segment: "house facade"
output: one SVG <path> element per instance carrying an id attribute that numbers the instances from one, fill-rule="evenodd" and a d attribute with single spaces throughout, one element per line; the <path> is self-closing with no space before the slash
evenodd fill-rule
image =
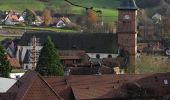
<path id="1" fill-rule="evenodd" d="M 79 52 L 77 51 L 84 51 L 86 55 L 87 55 L 91 58 L 107 58 L 111 56 L 112 58 L 117 57 L 118 53 L 117 40 L 117 35 L 113 33 L 57 33 L 50 31 L 40 31 L 36 32 L 26 32 L 21 38 L 20 42 L 18 46 L 17 54 L 17 58 L 20 59 L 21 62 L 23 62 L 24 66 L 30 65 L 29 66 L 33 65 L 30 63 L 29 65 L 27 61 L 25 65 L 24 59 L 27 59 L 28 57 L 26 55 L 28 51 L 32 51 L 33 48 L 34 47 L 29 45 L 33 37 L 35 37 L 37 38 L 39 42 L 36 44 L 43 44 L 46 40 L 48 36 L 50 36 L 55 45 L 59 50 L 59 51 L 64 52 L 64 51 L 68 53 L 68 52 L 72 51 L 72 54 L 77 53 Z M 43 45 L 36 45 L 35 49 L 39 52 L 41 50 L 42 46 Z M 35 53 L 38 55 L 35 55 L 37 58 L 39 53 Z M 81 59 L 79 58 L 74 58 L 71 60 L 76 59 Z M 63 60 L 65 58 L 61 56 Z M 30 69 L 31 67 L 27 68 Z M 29 54 L 34 54 L 32 53 L 31 53 Z M 67 56 L 69 56 L 68 54 Z M 65 60 L 66 62 L 66 59 Z"/>

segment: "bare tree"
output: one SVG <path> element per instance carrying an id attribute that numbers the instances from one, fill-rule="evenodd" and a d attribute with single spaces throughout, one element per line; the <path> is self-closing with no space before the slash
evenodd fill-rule
<path id="1" fill-rule="evenodd" d="M 48 25 L 52 24 L 53 20 L 51 13 L 51 10 L 46 8 L 47 9 L 44 9 L 42 16 L 44 20 L 44 24 L 48 26 Z"/>

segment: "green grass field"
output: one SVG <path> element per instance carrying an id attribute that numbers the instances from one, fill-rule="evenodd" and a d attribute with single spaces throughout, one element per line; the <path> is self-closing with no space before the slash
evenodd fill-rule
<path id="1" fill-rule="evenodd" d="M 101 8 L 107 8 L 112 9 L 110 8 L 114 9 L 118 7 L 120 3 L 120 0 L 68 0 L 70 1 L 76 4 L 77 4 L 88 7 Z M 58 5 L 62 3 L 64 0 L 51 0 L 51 4 L 57 7 L 58 7 Z"/>
<path id="2" fill-rule="evenodd" d="M 10 37 L 4 36 L 0 36 L 0 42 L 5 39 L 10 38 L 8 39 L 13 39 L 15 37 Z"/>
<path id="3" fill-rule="evenodd" d="M 20 12 L 24 11 L 27 8 L 33 10 L 40 10 L 42 11 L 45 7 L 50 6 L 50 7 L 54 9 L 53 10 L 57 12 L 58 7 L 65 1 L 63 0 L 52 0 L 49 2 L 41 2 L 37 0 L 0 0 L 0 10 L 15 10 Z M 94 9 L 101 10 L 102 10 L 102 11 L 104 18 L 107 22 L 112 21 L 118 20 L 117 19 L 117 13 L 116 9 L 119 5 L 120 4 L 120 0 L 90 0 L 90 2 L 87 0 L 69 0 L 72 2 L 76 4 L 77 4 L 87 7 L 94 7 Z M 82 14 L 82 10 L 84 9 L 78 7 L 72 6 L 70 6 L 73 11 L 73 13 L 78 14 Z"/>
<path id="4" fill-rule="evenodd" d="M 0 0 L 0 10 L 15 10 L 22 11 L 27 8 L 34 10 L 41 10 L 45 8 L 45 4 L 36 0 Z"/>
<path id="5" fill-rule="evenodd" d="M 95 10 L 101 10 L 102 12 L 103 20 L 107 22 L 112 22 L 117 21 L 118 13 L 119 12 L 115 9 L 111 9 L 101 8 L 95 8 Z M 85 10 L 77 7 L 74 7 L 71 9 L 73 13 L 78 14 L 83 14 L 81 15 L 85 14 Z"/>
<path id="6" fill-rule="evenodd" d="M 25 10 L 27 8 L 33 10 L 40 10 L 42 11 L 45 7 L 49 6 L 54 9 L 53 10 L 57 12 L 58 7 L 65 1 L 63 0 L 51 0 L 51 1 L 47 3 L 38 1 L 39 0 L 0 0 L 0 10 L 4 10 L 2 11 L 9 10 L 13 10 L 21 12 Z M 120 0 L 87 0 L 69 0 L 72 2 L 83 6 L 90 7 L 94 7 L 94 9 L 99 10 L 103 11 L 102 12 L 103 19 L 104 21 L 112 23 L 117 20 L 117 13 L 118 13 L 116 9 L 119 6 Z M 51 28 L 41 28 L 33 27 L 29 27 L 26 29 L 39 30 L 44 30 L 61 31 L 67 31 L 72 32 L 72 30 L 62 30 Z M 84 9 L 77 7 L 71 6 L 71 8 L 75 14 L 84 14 L 83 11 Z M 9 37 L 4 37 L 0 36 L 0 41 Z M 24 27 L 18 27 L 16 28 L 22 29 L 26 28 Z M 10 28 L 9 26 L 8 28 Z M 13 28 L 15 28 L 14 26 Z"/>
<path id="7" fill-rule="evenodd" d="M 65 1 L 63 0 L 52 0 L 49 2 L 41 2 L 37 0 L 0 0 L 0 10 L 21 10 L 21 11 L 27 8 L 35 10 L 41 10 L 46 7 L 46 5 L 54 7 L 54 9 L 57 9 L 60 5 L 61 4 Z M 120 2 L 120 0 L 90 0 L 90 2 L 87 0 L 69 0 L 72 2 L 83 6 L 90 7 L 98 8 L 113 9 L 117 8 Z"/>

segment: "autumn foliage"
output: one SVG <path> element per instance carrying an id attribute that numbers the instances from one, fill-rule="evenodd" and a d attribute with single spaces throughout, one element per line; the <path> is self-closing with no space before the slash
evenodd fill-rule
<path id="1" fill-rule="evenodd" d="M 52 24 L 53 20 L 51 13 L 51 10 L 47 9 L 44 9 L 42 16 L 44 20 L 44 24 L 47 26 L 51 24 Z"/>
<path id="2" fill-rule="evenodd" d="M 97 21 L 97 16 L 96 12 L 90 9 L 88 11 L 87 9 L 88 22 L 92 23 L 96 23 Z"/>

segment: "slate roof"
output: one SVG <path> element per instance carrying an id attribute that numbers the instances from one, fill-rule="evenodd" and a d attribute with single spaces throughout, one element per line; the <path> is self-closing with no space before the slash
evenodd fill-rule
<path id="1" fill-rule="evenodd" d="M 138 8 L 135 2 L 135 0 L 122 0 L 122 1 L 119 7 L 117 8 L 120 10 L 137 10 Z"/>
<path id="2" fill-rule="evenodd" d="M 26 64 L 30 63 L 30 58 L 29 60 L 31 51 L 29 50 L 27 50 L 24 58 L 23 63 L 27 63 Z"/>
<path id="3" fill-rule="evenodd" d="M 36 32 L 27 32 L 21 37 L 20 44 L 22 46 L 28 46 L 28 44 L 33 36 L 37 37 L 35 38 L 40 38 L 40 43 L 42 44 L 46 41 L 48 36 L 50 36 L 51 37 L 53 41 L 56 46 L 57 47 L 61 50 L 84 50 L 88 53 L 117 53 L 118 47 L 117 39 L 117 35 L 112 33 L 57 33 L 50 31 L 40 31 Z"/>

